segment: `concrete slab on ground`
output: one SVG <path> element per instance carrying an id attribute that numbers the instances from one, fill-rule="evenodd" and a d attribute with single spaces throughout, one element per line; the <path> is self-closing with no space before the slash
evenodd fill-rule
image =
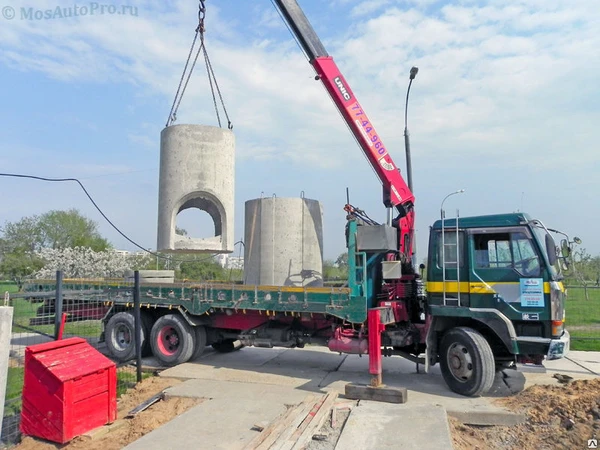
<path id="1" fill-rule="evenodd" d="M 365 401 L 361 401 L 358 407 L 353 408 L 336 446 L 336 450 L 373 449 L 404 449 L 408 450 L 435 449 L 452 449 L 452 444 L 446 412 L 443 407 L 436 405 L 425 405 L 393 404 Z"/>
<path id="2" fill-rule="evenodd" d="M 538 384 L 548 385 L 559 384 L 557 379 L 552 377 L 556 374 L 560 374 L 567 375 L 575 379 L 593 379 L 600 376 L 600 352 L 570 351 L 566 357 L 557 360 L 545 361 L 546 373 L 524 373 L 526 381 L 523 388 Z"/>
<path id="3" fill-rule="evenodd" d="M 337 371 L 345 359 L 346 355 L 341 356 L 320 348 L 300 349 L 279 349 L 245 348 L 232 353 L 224 354 L 209 351 L 198 360 L 177 366 L 161 372 L 160 376 L 184 379 L 213 379 L 252 383 L 257 383 L 301 387 L 309 391 L 314 391 L 326 376 L 332 371 Z"/>
<path id="4" fill-rule="evenodd" d="M 322 347 L 308 347 L 304 349 L 273 349 L 245 348 L 227 355 L 209 351 L 196 360 L 161 372 L 161 376 L 180 378 L 188 380 L 168 391 L 171 396 L 193 396 L 209 399 L 127 447 L 130 450 L 186 447 L 240 449 L 256 435 L 251 429 L 255 423 L 272 421 L 285 410 L 285 404 L 298 404 L 310 393 L 336 390 L 343 396 L 346 383 L 369 384 L 368 358 L 355 355 L 338 355 Z M 509 370 L 499 373 L 487 397 L 467 398 L 451 392 L 443 380 L 439 366 L 434 366 L 429 374 L 424 374 L 422 365 L 418 374 L 416 364 L 400 358 L 383 358 L 383 381 L 387 386 L 408 388 L 408 402 L 402 405 L 360 401 L 361 406 L 350 417 L 364 415 L 361 420 L 348 422 L 336 448 L 415 448 L 451 448 L 446 413 L 473 420 L 479 417 L 499 423 L 512 423 L 520 419 L 492 403 L 492 398 L 516 394 L 531 384 L 556 384 L 553 374 L 560 373 L 577 378 L 594 378 L 600 364 L 600 352 L 571 352 L 568 359 L 545 362 L 548 369 L 546 373 L 525 373 Z M 368 436 L 368 446 L 361 446 L 351 433 Z M 425 415 L 440 428 L 428 429 Z M 404 427 L 410 435 L 403 438 L 397 434 Z M 372 432 L 366 433 L 365 421 L 372 424 Z M 436 444 L 438 437 L 445 442 Z"/>
<path id="5" fill-rule="evenodd" d="M 222 449 L 241 449 L 259 433 L 252 430 L 253 425 L 262 422 L 270 422 L 274 420 L 286 410 L 286 404 L 298 404 L 310 393 L 283 386 L 279 386 L 251 383 L 253 384 L 218 380 L 189 380 L 167 391 L 167 396 L 201 397 L 207 400 L 126 447 L 127 450 L 165 449 L 170 448 Z"/>

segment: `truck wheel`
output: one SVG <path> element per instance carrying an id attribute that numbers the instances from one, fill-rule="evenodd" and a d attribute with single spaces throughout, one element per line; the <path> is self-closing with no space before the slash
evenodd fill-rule
<path id="1" fill-rule="evenodd" d="M 177 314 L 168 314 L 159 318 L 152 327 L 150 341 L 153 355 L 162 363 L 168 366 L 180 364 L 188 361 L 191 357 L 194 350 L 194 332 L 184 318 Z"/>
<path id="2" fill-rule="evenodd" d="M 449 330 L 443 337 L 440 346 L 440 359 L 442 374 L 446 383 L 452 391 L 465 396 L 477 396 L 485 394 L 491 387 L 494 381 L 495 369 L 494 357 L 489 344 L 479 332 L 471 328 L 465 327 L 459 327 Z"/>
<path id="3" fill-rule="evenodd" d="M 212 343 L 212 346 L 217 352 L 222 353 L 228 353 L 239 350 L 245 346 L 241 345 L 235 346 L 236 339 L 226 339 L 221 341 Z"/>
<path id="4" fill-rule="evenodd" d="M 153 324 L 154 320 L 150 313 L 141 312 L 141 316 L 144 336 L 150 336 L 151 331 Z M 142 357 L 147 357 L 152 356 L 152 351 L 150 343 L 150 339 L 144 339 L 142 349 Z"/>
<path id="5" fill-rule="evenodd" d="M 119 312 L 111 317 L 106 325 L 105 332 L 105 341 L 111 356 L 119 362 L 127 361 L 135 358 L 135 326 L 134 317 L 131 312 Z M 147 333 L 144 326 L 142 326 L 142 348 L 144 347 L 145 339 Z"/>
<path id="6" fill-rule="evenodd" d="M 204 326 L 195 326 L 194 329 L 195 334 L 194 351 L 191 359 L 194 360 L 200 357 L 204 351 L 207 343 L 207 337 L 206 330 Z"/>

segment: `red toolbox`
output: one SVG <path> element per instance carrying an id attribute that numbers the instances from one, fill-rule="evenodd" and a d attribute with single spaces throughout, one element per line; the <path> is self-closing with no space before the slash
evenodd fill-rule
<path id="1" fill-rule="evenodd" d="M 116 364 L 92 347 L 82 338 L 67 339 L 26 347 L 25 358 L 24 383 L 22 397 L 21 430 L 23 434 L 33 436 L 63 444 L 75 437 L 93 429 L 116 420 L 117 413 L 116 402 Z"/>

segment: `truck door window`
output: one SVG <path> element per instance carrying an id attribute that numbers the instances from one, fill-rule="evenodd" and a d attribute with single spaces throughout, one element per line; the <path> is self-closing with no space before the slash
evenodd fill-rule
<path id="1" fill-rule="evenodd" d="M 517 232 L 474 234 L 474 246 L 475 268 L 511 268 L 518 272 L 521 276 L 539 276 L 541 267 L 539 257 L 536 252 L 531 239 L 525 233 L 516 231 Z"/>

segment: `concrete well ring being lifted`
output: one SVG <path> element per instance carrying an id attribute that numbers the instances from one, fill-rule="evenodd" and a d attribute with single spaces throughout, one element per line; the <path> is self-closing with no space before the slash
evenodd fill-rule
<path id="1" fill-rule="evenodd" d="M 160 252 L 190 252 L 232 253 L 234 244 L 234 195 L 235 137 L 232 131 L 212 126 L 183 124 L 167 126 L 161 133 L 157 247 Z M 177 214 L 192 207 L 209 213 L 214 223 L 214 237 L 201 238 L 176 234 L 176 226 Z"/>

